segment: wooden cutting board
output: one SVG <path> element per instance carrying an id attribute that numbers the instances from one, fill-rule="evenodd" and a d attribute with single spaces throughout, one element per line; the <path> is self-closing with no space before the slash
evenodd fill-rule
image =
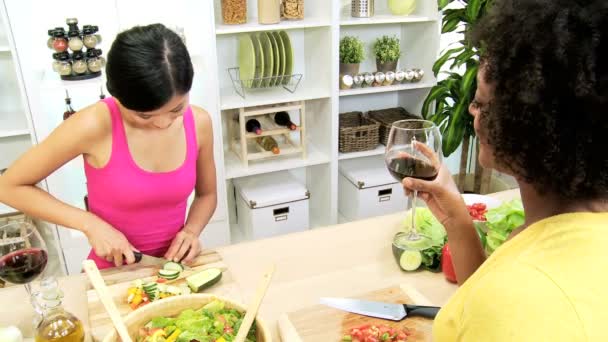
<path id="1" fill-rule="evenodd" d="M 393 327 L 406 328 L 413 333 L 407 341 L 432 341 L 432 320 L 415 317 L 407 318 L 400 322 L 396 322 L 353 314 L 318 304 L 298 311 L 282 315 L 279 319 L 279 330 L 283 341 L 296 342 L 338 342 L 351 328 L 365 324 L 383 324 Z M 414 288 L 407 285 L 401 285 L 375 291 L 355 297 L 368 300 L 421 305 L 433 305 Z"/>
<path id="2" fill-rule="evenodd" d="M 133 280 L 144 278 L 156 275 L 158 267 L 138 265 L 134 266 L 128 266 L 101 272 L 104 279 L 108 285 L 109 290 L 119 311 L 123 317 L 133 311 L 126 302 L 127 296 L 127 291 Z M 215 285 L 203 292 L 227 297 L 235 301 L 242 302 L 241 292 L 229 271 L 228 271 L 219 254 L 214 251 L 206 250 L 199 258 L 199 266 L 194 267 L 198 270 L 202 270 L 210 268 L 219 268 L 223 270 L 222 279 Z M 103 338 L 113 327 L 112 323 L 105 309 L 99 299 L 94 289 L 87 290 L 88 304 L 88 312 L 92 335 L 94 341 L 101 341 Z M 179 285 L 185 283 L 185 279 L 172 283 L 172 285 Z"/>

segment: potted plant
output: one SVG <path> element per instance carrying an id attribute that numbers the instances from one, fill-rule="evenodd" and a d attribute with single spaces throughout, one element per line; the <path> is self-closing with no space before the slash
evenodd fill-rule
<path id="1" fill-rule="evenodd" d="M 376 39 L 373 46 L 373 50 L 376 58 L 376 62 L 377 70 L 383 72 L 396 71 L 398 61 L 401 55 L 400 42 L 399 38 L 395 36 L 391 37 L 385 35 L 380 38 Z"/>
<path id="2" fill-rule="evenodd" d="M 340 73 L 342 74 L 355 75 L 359 73 L 359 68 L 360 64 L 364 59 L 364 46 L 361 40 L 354 36 L 346 36 L 341 39 L 339 47 L 340 65 Z"/>
<path id="3" fill-rule="evenodd" d="M 434 122 L 439 126 L 442 133 L 442 148 L 444 156 L 449 156 L 462 145 L 460 169 L 457 182 L 461 190 L 464 190 L 467 173 L 468 160 L 474 149 L 478 150 L 478 143 L 471 147 L 471 138 L 475 138 L 475 132 L 473 128 L 473 117 L 468 114 L 468 107 L 474 96 L 476 89 L 476 76 L 479 65 L 479 52 L 472 44 L 468 36 L 468 32 L 488 10 L 493 0 L 471 0 L 467 1 L 447 0 L 439 0 L 439 10 L 443 10 L 442 33 L 456 32 L 464 34 L 459 46 L 452 46 L 442 54 L 434 64 L 432 68 L 436 78 L 444 66 L 449 65 L 448 70 L 442 72 L 446 77 L 439 77 L 440 81 L 430 91 L 423 104 L 422 111 L 423 117 Z M 474 182 L 473 192 L 483 192 L 483 187 L 489 187 L 489 171 L 481 169 L 479 163 L 474 163 L 476 168 L 473 172 Z M 456 8 L 444 9 L 448 4 L 455 1 L 461 5 Z M 455 72 L 463 66 L 464 72 Z"/>

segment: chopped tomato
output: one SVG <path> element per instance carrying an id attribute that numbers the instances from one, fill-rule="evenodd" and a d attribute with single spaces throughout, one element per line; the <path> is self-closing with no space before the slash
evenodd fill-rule
<path id="1" fill-rule="evenodd" d="M 390 342 L 405 341 L 409 333 L 407 330 L 392 327 L 385 325 L 372 325 L 366 324 L 351 329 L 347 335 L 345 335 L 345 340 L 351 339 L 354 342 Z"/>
<path id="2" fill-rule="evenodd" d="M 224 329 L 224 333 L 232 334 L 234 333 L 234 329 L 228 326 L 225 326 Z"/>
<path id="3" fill-rule="evenodd" d="M 159 277 L 156 281 L 158 283 L 165 283 L 167 280 L 163 278 Z"/>
<path id="4" fill-rule="evenodd" d="M 473 220 L 484 221 L 486 221 L 485 215 L 487 211 L 487 206 L 483 203 L 475 203 L 471 205 L 467 205 L 467 208 L 469 213 Z"/>

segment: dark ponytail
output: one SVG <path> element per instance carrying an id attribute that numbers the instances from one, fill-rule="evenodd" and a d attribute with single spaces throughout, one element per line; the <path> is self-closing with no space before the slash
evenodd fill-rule
<path id="1" fill-rule="evenodd" d="M 110 94 L 128 109 L 144 112 L 156 110 L 166 104 L 173 96 L 187 94 L 191 89 L 193 77 L 193 69 L 190 56 L 184 43 L 178 35 L 160 23 L 146 26 L 137 26 L 118 34 L 108 54 L 106 67 L 107 81 L 107 88 Z"/>

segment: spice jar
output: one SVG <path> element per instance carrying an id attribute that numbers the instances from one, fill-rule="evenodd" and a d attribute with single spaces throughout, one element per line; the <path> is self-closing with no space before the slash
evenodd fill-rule
<path id="1" fill-rule="evenodd" d="M 83 44 L 89 49 L 95 48 L 96 46 L 99 42 L 97 37 L 98 36 L 93 33 L 96 33 L 98 29 L 97 26 L 85 25 L 83 28 Z"/>
<path id="2" fill-rule="evenodd" d="M 87 64 L 89 71 L 93 73 L 100 72 L 103 66 L 102 67 L 102 62 L 100 58 L 99 57 L 101 54 L 101 50 L 97 49 L 91 49 L 87 51 Z"/>
<path id="3" fill-rule="evenodd" d="M 281 12 L 281 17 L 285 19 L 293 20 L 304 19 L 304 0 L 281 0 L 281 4 L 280 8 Z"/>
<path id="4" fill-rule="evenodd" d="M 383 72 L 376 72 L 374 76 L 374 80 L 373 86 L 377 87 L 378 86 L 382 86 L 384 81 L 385 81 L 386 76 L 385 75 Z"/>
<path id="5" fill-rule="evenodd" d="M 261 24 L 275 24 L 280 22 L 281 17 L 280 4 L 280 0 L 258 0 L 258 22 Z"/>
<path id="6" fill-rule="evenodd" d="M 421 69 L 416 68 L 418 69 L 413 69 L 414 75 L 413 82 L 419 82 L 424 76 L 424 71 Z"/>
<path id="7" fill-rule="evenodd" d="M 375 78 L 371 73 L 365 73 L 364 76 L 364 87 L 369 87 L 373 85 Z"/>
<path id="8" fill-rule="evenodd" d="M 395 74 L 395 83 L 399 84 L 403 82 L 405 79 L 405 72 L 401 70 L 398 70 Z"/>
<path id="9" fill-rule="evenodd" d="M 73 60 L 72 65 L 72 70 L 77 74 L 82 74 L 86 73 L 87 69 L 87 64 L 84 59 L 84 55 L 83 53 L 79 51 L 80 52 L 75 52 L 72 57 Z"/>
<path id="10" fill-rule="evenodd" d="M 356 74 L 353 78 L 354 87 L 361 87 L 365 79 L 363 75 L 359 74 L 357 76 Z"/>
<path id="11" fill-rule="evenodd" d="M 68 47 L 68 43 L 66 38 L 65 31 L 62 30 L 58 31 L 56 30 L 53 34 L 54 39 L 53 42 L 53 49 L 57 52 L 62 52 L 66 51 Z"/>
<path id="12" fill-rule="evenodd" d="M 221 4 L 222 16 L 224 24 L 243 24 L 247 22 L 247 5 L 246 0 L 221 0 Z"/>
<path id="13" fill-rule="evenodd" d="M 52 57 L 53 57 L 52 67 L 53 71 L 58 72 L 59 72 L 60 67 L 62 62 L 62 60 L 69 60 L 69 53 L 67 52 L 62 52 L 58 53 L 53 53 Z"/>
<path id="14" fill-rule="evenodd" d="M 386 86 L 392 85 L 395 79 L 395 73 L 392 71 L 388 71 L 385 75 L 385 79 L 383 85 Z"/>
<path id="15" fill-rule="evenodd" d="M 413 70 L 409 69 L 405 71 L 405 80 L 408 82 L 412 82 L 415 76 L 415 74 Z"/>
<path id="16" fill-rule="evenodd" d="M 340 82 L 340 89 L 343 90 L 349 89 L 352 87 L 353 83 L 353 77 L 349 75 L 341 75 Z"/>
<path id="17" fill-rule="evenodd" d="M 67 53 L 66 54 L 61 56 L 59 60 L 59 64 L 57 68 L 57 72 L 62 76 L 70 76 L 72 73 L 72 66 Z"/>
<path id="18" fill-rule="evenodd" d="M 71 50 L 75 52 L 77 51 L 81 51 L 83 47 L 83 42 L 81 38 L 80 39 L 80 35 L 79 31 L 69 31 L 68 36 L 70 37 L 69 40 L 68 46 Z"/>

